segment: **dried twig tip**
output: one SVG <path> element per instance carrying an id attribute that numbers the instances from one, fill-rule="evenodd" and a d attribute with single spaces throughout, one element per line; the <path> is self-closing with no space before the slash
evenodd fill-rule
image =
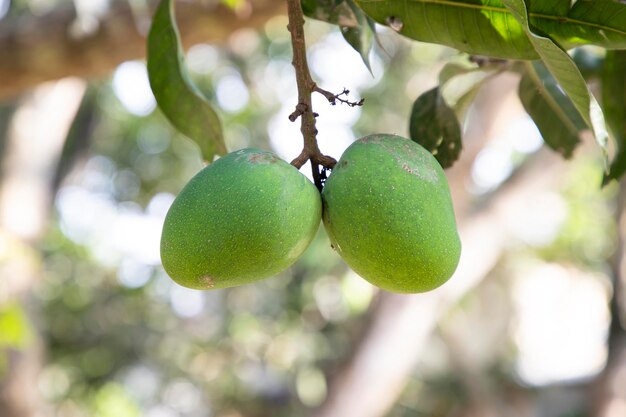
<path id="1" fill-rule="evenodd" d="M 291 122 L 295 122 L 295 120 L 302 115 L 308 110 L 308 106 L 304 103 L 299 103 L 298 105 L 297 103 L 295 110 L 288 117 Z"/>
<path id="2" fill-rule="evenodd" d="M 322 94 L 328 100 L 331 105 L 335 105 L 339 102 L 347 105 L 351 107 L 361 106 L 364 104 L 365 98 L 358 101 L 350 101 L 346 98 L 345 100 L 342 96 L 348 96 L 351 91 L 345 88 L 338 94 L 334 94 L 315 85 L 313 87 L 313 91 Z"/>

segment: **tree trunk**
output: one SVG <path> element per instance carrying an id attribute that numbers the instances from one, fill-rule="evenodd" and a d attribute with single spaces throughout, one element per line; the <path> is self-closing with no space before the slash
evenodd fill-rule
<path id="1" fill-rule="evenodd" d="M 0 246 L 7 251 L 6 259 L 0 259 L 0 270 L 2 277 L 0 281 L 0 310 L 9 305 L 19 305 L 21 310 L 25 311 L 31 334 L 23 346 L 0 350 L 0 354 L 5 360 L 0 386 L 0 417 L 32 417 L 41 413 L 42 405 L 38 396 L 37 381 L 42 364 L 43 346 L 36 334 L 36 311 L 30 310 L 31 290 L 42 274 L 41 256 L 34 245 L 45 230 L 53 197 L 52 192 L 52 182 L 64 141 L 85 90 L 85 83 L 78 79 L 65 79 L 57 82 L 41 85 L 22 103 L 14 114 L 8 134 L 8 142 L 2 158 L 3 173 L 0 188 Z"/>

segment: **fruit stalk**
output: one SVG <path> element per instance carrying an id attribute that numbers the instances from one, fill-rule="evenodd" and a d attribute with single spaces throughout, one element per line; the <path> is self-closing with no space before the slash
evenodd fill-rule
<path id="1" fill-rule="evenodd" d="M 293 53 L 292 65 L 295 69 L 298 92 L 298 103 L 289 120 L 295 121 L 299 116 L 301 120 L 301 132 L 303 136 L 304 144 L 303 149 L 299 156 L 290 163 L 299 169 L 309 160 L 311 161 L 312 173 L 315 184 L 320 191 L 323 187 L 319 164 L 329 169 L 333 167 L 336 162 L 333 158 L 321 154 L 317 142 L 316 115 L 313 111 L 311 96 L 316 87 L 309 70 L 306 54 L 306 47 L 304 31 L 304 17 L 300 0 L 287 0 L 289 25 L 288 29 L 290 33 Z"/>

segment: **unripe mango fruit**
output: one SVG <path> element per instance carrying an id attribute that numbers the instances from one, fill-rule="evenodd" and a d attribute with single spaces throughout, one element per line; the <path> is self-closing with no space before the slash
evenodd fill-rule
<path id="1" fill-rule="evenodd" d="M 166 215 L 161 240 L 161 259 L 165 270 L 175 282 L 187 287 L 197 289 L 224 288 L 248 283 L 277 274 L 292 265 L 308 246 L 318 230 L 321 217 L 321 199 L 318 189 L 295 168 L 271 152 L 249 148 L 230 153 L 205 168 L 190 180 L 177 197 Z"/>
<path id="2" fill-rule="evenodd" d="M 397 293 L 415 293 L 428 291 L 438 287 L 447 281 L 455 271 L 460 257 L 461 249 L 448 183 L 441 166 L 429 152 L 417 143 L 395 135 L 376 134 L 364 137 L 350 145 L 341 157 L 326 182 L 322 192 L 324 225 L 334 248 L 349 266 L 358 274 L 380 288 Z"/>

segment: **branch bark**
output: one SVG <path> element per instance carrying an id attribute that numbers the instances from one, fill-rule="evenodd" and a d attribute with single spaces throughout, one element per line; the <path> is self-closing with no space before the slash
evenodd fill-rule
<path id="1" fill-rule="evenodd" d="M 46 16 L 36 18 L 31 16 L 4 21 L 0 27 L 0 80 L 0 100 L 11 98 L 45 81 L 74 76 L 89 79 L 105 77 L 122 61 L 144 58 L 147 26 L 138 21 L 127 1 L 114 2 L 109 13 L 99 22 L 99 26 L 94 33 L 78 38 L 71 35 L 71 27 L 77 17 L 73 7 L 59 7 Z M 286 13 L 283 2 L 272 0 L 251 0 L 246 13 L 237 13 L 224 5 L 202 6 L 197 3 L 177 3 L 177 17 L 184 46 L 189 46 L 199 42 L 220 43 L 227 41 L 230 34 L 238 29 L 260 27 L 272 17 Z"/>
<path id="2" fill-rule="evenodd" d="M 290 33 L 293 53 L 293 59 L 292 63 L 295 69 L 298 92 L 298 102 L 295 112 L 290 116 L 290 120 L 295 121 L 299 116 L 301 120 L 301 130 L 304 141 L 304 147 L 302 153 L 291 163 L 299 169 L 307 160 L 311 160 L 312 175 L 316 186 L 321 191 L 323 185 L 319 165 L 329 168 L 333 167 L 336 162 L 333 158 L 321 154 L 317 143 L 316 115 L 313 111 L 311 95 L 317 87 L 311 76 L 307 61 L 304 28 L 304 17 L 300 0 L 287 0 L 289 23 L 288 29 Z"/>

